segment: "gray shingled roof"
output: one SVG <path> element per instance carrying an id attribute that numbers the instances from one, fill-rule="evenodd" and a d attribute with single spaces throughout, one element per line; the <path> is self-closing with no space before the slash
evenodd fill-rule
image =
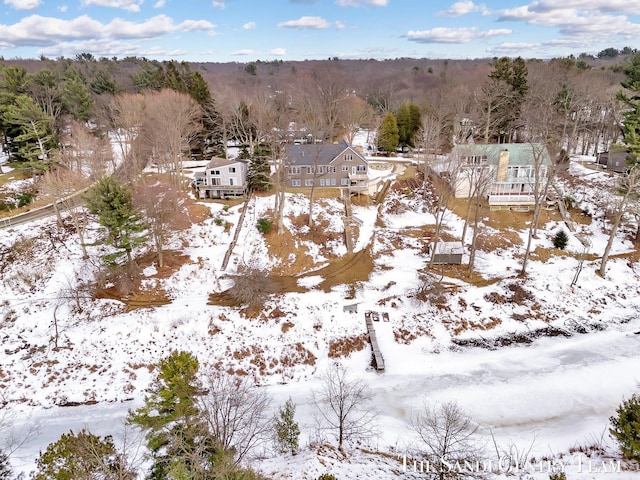
<path id="1" fill-rule="evenodd" d="M 327 165 L 351 146 L 345 141 L 335 144 L 307 144 L 293 145 L 289 146 L 286 152 L 287 163 L 290 165 L 300 166 L 317 165 Z M 353 152 L 358 155 L 363 159 L 364 158 L 356 149 L 352 148 Z"/>
<path id="2" fill-rule="evenodd" d="M 217 157 L 213 157 L 207 165 L 205 169 L 209 169 L 217 167 L 222 167 L 230 165 L 237 163 L 247 163 L 247 162 L 243 160 L 231 159 L 225 159 Z"/>

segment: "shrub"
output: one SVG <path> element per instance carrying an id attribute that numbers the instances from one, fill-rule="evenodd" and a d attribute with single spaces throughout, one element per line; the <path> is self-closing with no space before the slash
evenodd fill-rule
<path id="1" fill-rule="evenodd" d="M 223 219 L 219 217 L 217 217 L 214 219 L 214 223 L 218 226 L 222 226 L 223 224 Z"/>
<path id="2" fill-rule="evenodd" d="M 320 475 L 317 480 L 338 480 L 336 479 L 338 478 L 331 474 L 322 474 L 324 475 Z"/>
<path id="3" fill-rule="evenodd" d="M 630 399 L 624 400 L 622 404 L 616 409 L 616 415 L 610 417 L 611 428 L 609 430 L 610 434 L 615 438 L 618 443 L 623 456 L 629 459 L 640 461 L 640 394 L 634 394 Z"/>
<path id="4" fill-rule="evenodd" d="M 551 473 L 549 476 L 549 480 L 567 480 L 566 474 L 563 472 L 559 472 L 557 473 Z"/>
<path id="5" fill-rule="evenodd" d="M 295 405 L 290 397 L 285 404 L 280 410 L 279 413 L 274 419 L 275 426 L 276 442 L 281 453 L 290 453 L 294 456 L 297 452 L 299 443 L 299 438 L 300 430 L 298 424 L 294 419 L 295 413 Z"/>
<path id="6" fill-rule="evenodd" d="M 33 194 L 29 192 L 23 192 L 19 194 L 17 198 L 18 202 L 18 208 L 25 206 L 30 204 L 34 198 Z"/>
<path id="7" fill-rule="evenodd" d="M 569 240 L 568 236 L 564 230 L 559 230 L 553 238 L 553 243 L 554 247 L 563 250 L 565 249 L 567 245 Z"/>
<path id="8" fill-rule="evenodd" d="M 256 226 L 259 232 L 263 234 L 267 234 L 271 231 L 273 226 L 273 222 L 269 219 L 264 217 L 259 219 L 258 220 Z"/>

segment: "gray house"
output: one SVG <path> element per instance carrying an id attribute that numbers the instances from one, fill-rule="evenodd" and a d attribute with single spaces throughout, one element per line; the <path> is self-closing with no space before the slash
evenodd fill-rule
<path id="1" fill-rule="evenodd" d="M 229 160 L 215 157 L 206 165 L 204 172 L 197 172 L 194 177 L 195 188 L 198 193 L 199 198 L 209 198 L 222 199 L 238 197 L 242 197 L 246 195 L 248 186 L 247 180 L 248 166 L 247 162 L 242 160 Z"/>
<path id="2" fill-rule="evenodd" d="M 335 144 L 326 144 L 322 143 L 310 144 L 290 145 L 285 152 L 286 178 L 288 188 L 311 188 L 311 186 L 349 189 L 350 192 L 365 192 L 369 190 L 368 161 L 358 150 L 345 141 Z"/>

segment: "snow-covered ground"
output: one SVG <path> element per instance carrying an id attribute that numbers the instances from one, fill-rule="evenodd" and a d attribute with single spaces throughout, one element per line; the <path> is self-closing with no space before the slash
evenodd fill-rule
<path id="1" fill-rule="evenodd" d="M 485 440 L 530 450 L 535 458 L 564 454 L 573 478 L 604 478 L 602 472 L 590 472 L 569 457 L 571 449 L 599 442 L 617 405 L 639 388 L 640 377 L 639 264 L 625 257 L 611 258 L 605 279 L 595 274 L 599 261 L 587 259 L 576 287 L 569 286 L 579 261 L 573 256 L 552 256 L 547 262 L 531 259 L 526 280 L 516 277 L 523 245 L 477 252 L 476 269 L 487 281 L 475 286 L 458 279 L 446 279 L 453 287 L 437 303 L 415 299 L 426 262 L 423 239 L 406 233 L 434 222 L 416 196 L 392 190 L 382 208 L 353 206 L 353 213 L 362 223 L 354 243 L 358 252 L 370 247 L 375 266 L 367 281 L 320 290 L 320 278 L 308 276 L 298 282 L 309 291 L 279 295 L 266 302 L 259 318 L 246 318 L 239 309 L 208 304 L 209 295 L 231 285 L 227 277 L 246 265 L 277 270 L 287 259 L 275 260 L 254 224 L 273 207 L 273 196 L 254 198 L 226 272 L 221 271 L 222 260 L 239 219 L 240 208 L 207 203 L 211 217 L 174 237 L 170 248 L 184 252 L 191 259 L 168 279 L 156 278 L 154 267 L 145 268 L 145 286 L 163 288 L 171 298 L 170 305 L 127 311 L 114 300 L 81 301 L 80 310 L 69 292 L 82 280 L 91 280 L 95 267 L 83 259 L 76 237 L 67 233 L 57 243 L 48 237 L 52 221 L 0 231 L 2 257 L 0 383 L 12 427 L 18 434 L 38 425 L 38 434 L 11 457 L 18 471 L 31 471 L 37 452 L 68 430 L 86 426 L 97 434 L 116 434 L 128 409 L 139 405 L 152 377 L 148 367 L 177 348 L 193 352 L 205 368 L 242 370 L 273 395 L 275 409 L 290 396 L 295 400 L 305 448 L 317 440 L 313 425 L 313 408 L 310 392 L 320 384 L 322 374 L 334 360 L 328 357 L 330 342 L 365 334 L 364 311 L 388 312 L 389 320 L 374 323 L 387 368 L 382 374 L 371 370 L 369 347 L 339 359 L 352 375 L 361 377 L 371 387 L 380 435 L 359 447 L 392 454 L 389 458 L 366 454 L 353 443 L 348 461 L 307 449 L 296 457 L 268 456 L 255 464 L 274 478 L 315 478 L 328 470 L 341 478 L 390 478 L 403 473 L 396 458 L 413 442 L 407 418 L 425 402 L 457 401 L 479 424 Z M 576 162 L 570 173 L 583 181 L 573 197 L 597 216 L 585 229 L 591 234 L 590 254 L 600 255 L 607 238 L 598 215 L 599 201 L 614 182 L 606 173 L 590 171 Z M 308 200 L 302 195 L 287 196 L 286 225 L 298 245 L 320 267 L 347 252 L 342 242 L 315 244 L 295 219 L 308 212 Z M 341 233 L 343 207 L 337 200 L 323 199 L 314 219 L 327 232 Z M 551 326 L 558 335 L 498 348 L 460 347 L 460 343 L 490 344 L 495 340 L 531 336 Z M 544 226 L 535 248 L 551 248 L 551 236 L 562 224 L 553 222 Z M 446 220 L 450 235 L 461 235 L 463 220 L 451 214 Z M 612 253 L 623 254 L 634 250 L 621 231 Z M 568 252 L 580 253 L 584 246 L 571 234 Z M 53 348 L 54 317 L 59 328 L 59 349 Z M 514 284 L 528 294 L 513 301 Z M 344 313 L 343 306 L 358 303 L 358 313 Z M 606 432 L 603 440 L 611 454 L 615 450 Z M 634 478 L 636 471 L 605 478 Z M 74 407 L 58 406 L 76 402 L 97 404 Z M 543 471 L 534 478 L 549 478 Z M 225 230 L 224 221 L 235 227 Z"/>

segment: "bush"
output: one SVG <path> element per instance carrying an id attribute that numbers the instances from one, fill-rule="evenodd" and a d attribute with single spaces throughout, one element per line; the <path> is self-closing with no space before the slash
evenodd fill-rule
<path id="1" fill-rule="evenodd" d="M 610 434 L 615 438 L 618 443 L 623 456 L 632 460 L 640 461 L 640 394 L 634 394 L 630 399 L 624 400 L 622 404 L 617 408 L 615 416 L 610 417 L 611 428 L 609 430 Z"/>
<path id="2" fill-rule="evenodd" d="M 336 479 L 338 478 L 331 474 L 322 474 L 324 475 L 320 475 L 317 480 L 338 480 Z"/>
<path id="3" fill-rule="evenodd" d="M 563 472 L 559 472 L 557 473 L 551 473 L 549 476 L 549 480 L 567 480 L 566 474 Z"/>
<path id="4" fill-rule="evenodd" d="M 33 194 L 29 192 L 23 192 L 19 194 L 17 198 L 18 202 L 18 208 L 28 205 L 32 202 L 34 198 L 34 194 Z"/>
<path id="5" fill-rule="evenodd" d="M 266 218 L 263 217 L 258 220 L 256 226 L 259 232 L 263 234 L 267 234 L 271 231 L 273 227 L 273 223 L 270 219 Z"/>
<path id="6" fill-rule="evenodd" d="M 280 410 L 278 415 L 274 418 L 276 442 L 281 453 L 290 453 L 294 456 L 297 452 L 299 443 L 299 436 L 300 432 L 298 424 L 294 419 L 295 413 L 295 405 L 290 397 L 285 404 Z"/>
<path id="7" fill-rule="evenodd" d="M 553 243 L 554 247 L 560 249 L 560 250 L 564 250 L 568 244 L 569 238 L 565 231 L 563 230 L 559 230 L 553 238 Z"/>

